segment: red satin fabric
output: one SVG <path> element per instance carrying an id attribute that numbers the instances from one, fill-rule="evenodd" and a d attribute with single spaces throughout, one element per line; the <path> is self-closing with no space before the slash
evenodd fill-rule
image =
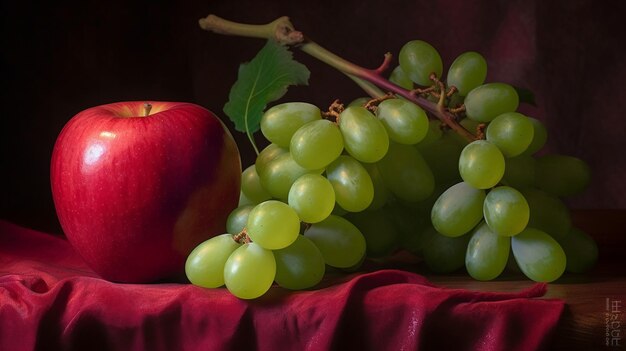
<path id="1" fill-rule="evenodd" d="M 330 277 L 319 290 L 290 292 L 274 286 L 264 298 L 252 301 L 239 300 L 223 289 L 204 289 L 187 284 L 116 284 L 101 279 L 87 267 L 64 239 L 19 227 L 0 220 L 0 350 L 247 350 L 412 350 L 423 349 L 446 350 L 531 350 L 550 347 L 550 337 L 558 322 L 564 307 L 563 300 L 535 299 L 545 293 L 547 285 L 539 284 L 519 293 L 495 293 L 439 288 L 419 275 L 397 269 Z"/>

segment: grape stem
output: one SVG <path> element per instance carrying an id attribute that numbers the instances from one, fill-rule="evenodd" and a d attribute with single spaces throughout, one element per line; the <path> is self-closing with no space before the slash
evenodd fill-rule
<path id="1" fill-rule="evenodd" d="M 445 87 L 444 83 L 440 81 L 435 73 L 431 73 L 429 77 L 429 78 L 435 85 L 439 87 L 439 91 L 438 95 L 436 95 L 439 99 L 437 105 L 439 107 L 445 107 L 445 97 L 446 99 Z"/>
<path id="2" fill-rule="evenodd" d="M 478 138 L 484 140 L 485 138 L 485 130 L 487 125 L 484 123 L 480 123 L 476 128 L 476 133 Z"/>
<path id="3" fill-rule="evenodd" d="M 381 102 L 395 97 L 390 93 L 380 97 L 375 97 L 368 101 L 367 102 L 363 107 L 373 113 L 376 113 L 378 106 Z"/>
<path id="4" fill-rule="evenodd" d="M 377 98 L 386 95 L 382 90 L 392 92 L 409 100 L 421 107 L 435 116 L 457 133 L 469 141 L 477 140 L 478 138 L 457 122 L 455 116 L 444 108 L 443 102 L 436 104 L 416 94 L 397 85 L 382 77 L 381 73 L 388 68 L 391 61 L 391 54 L 387 53 L 382 64 L 377 69 L 367 69 L 346 60 L 327 50 L 308 38 L 294 28 L 288 17 L 284 16 L 266 24 L 259 25 L 245 24 L 229 21 L 212 14 L 199 20 L 200 27 L 205 30 L 220 34 L 248 37 L 271 39 L 277 40 L 281 44 L 293 46 L 338 70 L 347 75 L 371 96 Z M 441 96 L 445 95 L 445 91 L 440 91 Z"/>
<path id="5" fill-rule="evenodd" d="M 323 112 L 323 117 L 326 119 L 333 121 L 337 124 L 339 124 L 340 119 L 340 115 L 343 111 L 344 109 L 344 105 L 337 99 L 333 101 L 333 102 L 329 107 L 327 112 Z"/>
<path id="6" fill-rule="evenodd" d="M 247 233 L 247 229 L 245 227 L 241 232 L 233 236 L 233 240 L 238 243 L 241 244 L 247 243 L 251 243 L 252 241 Z"/>

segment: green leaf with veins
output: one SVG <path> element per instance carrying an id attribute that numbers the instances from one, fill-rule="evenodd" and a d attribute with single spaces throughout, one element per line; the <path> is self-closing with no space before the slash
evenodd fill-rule
<path id="1" fill-rule="evenodd" d="M 291 51 L 271 38 L 251 61 L 240 65 L 238 73 L 238 79 L 232 87 L 229 94 L 229 100 L 225 105 L 223 110 L 235 125 L 235 129 L 246 133 L 258 155 L 258 150 L 252 136 L 260 127 L 260 121 L 267 104 L 280 98 L 285 94 L 289 85 L 307 85 L 310 73 L 304 65 L 294 60 Z"/>

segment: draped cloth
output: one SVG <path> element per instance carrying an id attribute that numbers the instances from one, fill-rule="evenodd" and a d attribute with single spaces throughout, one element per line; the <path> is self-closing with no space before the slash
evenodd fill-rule
<path id="1" fill-rule="evenodd" d="M 260 299 L 247 301 L 234 297 L 225 288 L 205 289 L 185 283 L 121 284 L 103 280 L 87 266 L 64 238 L 23 228 L 0 220 L 0 350 L 247 350 L 251 349 L 268 350 L 409 350 L 426 349 L 449 350 L 526 350 L 547 349 L 564 308 L 563 300 L 539 298 L 546 292 L 546 284 L 536 284 L 527 290 L 511 293 L 475 291 L 438 287 L 417 273 L 394 269 L 387 269 L 345 274 L 330 274 L 316 290 L 289 291 L 276 286 Z"/>

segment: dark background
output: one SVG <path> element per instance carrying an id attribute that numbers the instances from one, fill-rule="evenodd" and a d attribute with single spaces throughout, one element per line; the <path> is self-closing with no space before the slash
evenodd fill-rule
<path id="1" fill-rule="evenodd" d="M 286 0 L 268 2 L 252 1 L 114 1 L 50 2 L 36 5 L 26 1 L 1 1 L 1 90 L 2 94 L 1 131 L 1 201 L 0 218 L 45 231 L 60 233 L 49 188 L 49 161 L 56 137 L 65 123 L 80 110 L 97 105 L 124 100 L 162 100 L 195 102 L 224 117 L 222 109 L 236 76 L 239 63 L 251 59 L 265 42 L 257 39 L 221 36 L 200 30 L 196 21 L 210 13 L 241 22 L 266 23 L 282 15 L 288 15 L 297 28 L 322 45 L 341 56 L 366 67 L 377 67 L 386 51 L 397 53 L 405 42 L 415 39 L 427 40 L 439 50 L 446 66 L 461 52 L 471 50 L 482 52 L 489 64 L 488 80 L 506 82 L 531 89 L 536 95 L 537 107 L 523 106 L 523 112 L 543 120 L 549 129 L 548 151 L 573 155 L 588 161 L 593 173 L 593 183 L 587 192 L 567 201 L 574 208 L 626 208 L 626 126 L 625 117 L 626 45 L 623 35 L 626 29 L 622 23 L 626 8 L 623 1 L 562 0 L 558 1 L 333 1 L 305 2 Z M 296 59 L 307 65 L 312 73 L 309 86 L 292 88 L 283 100 L 309 101 L 325 108 L 335 97 L 345 101 L 364 95 L 348 78 L 294 49 Z M 241 150 L 244 166 L 253 162 L 252 151 L 244 135 L 233 131 Z M 232 131 L 232 122 L 224 120 Z"/>

